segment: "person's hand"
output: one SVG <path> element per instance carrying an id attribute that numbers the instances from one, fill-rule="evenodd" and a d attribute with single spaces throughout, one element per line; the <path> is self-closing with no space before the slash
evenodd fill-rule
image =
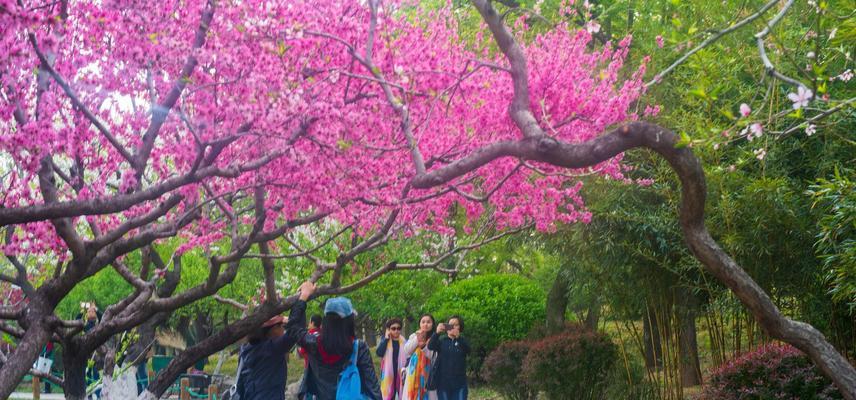
<path id="1" fill-rule="evenodd" d="M 390 330 L 388 327 L 385 331 L 384 337 L 385 339 L 389 339 L 390 337 Z"/>
<path id="2" fill-rule="evenodd" d="M 446 330 L 445 324 L 438 324 L 436 331 L 437 334 L 440 334 L 445 332 Z"/>
<path id="3" fill-rule="evenodd" d="M 299 295 L 299 299 L 304 302 L 308 300 L 315 291 L 316 290 L 316 286 L 313 282 L 309 281 L 304 281 L 306 282 L 302 283 L 299 289 L 300 294 Z"/>

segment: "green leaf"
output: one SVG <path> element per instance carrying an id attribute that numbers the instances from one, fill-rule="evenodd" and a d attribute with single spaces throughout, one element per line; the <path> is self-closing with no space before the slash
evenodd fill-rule
<path id="1" fill-rule="evenodd" d="M 350 148 L 352 147 L 352 142 L 344 139 L 340 139 L 338 140 L 337 141 L 337 147 L 342 151 L 346 151 Z"/>
<path id="2" fill-rule="evenodd" d="M 699 98 L 701 99 L 705 99 L 709 98 L 704 88 L 697 88 L 690 91 L 689 90 L 689 94 Z"/>
<path id="3" fill-rule="evenodd" d="M 689 135 L 688 134 L 684 132 L 680 132 L 679 135 L 679 140 L 675 143 L 674 147 L 677 149 L 685 148 L 686 147 L 691 143 L 691 139 Z"/>

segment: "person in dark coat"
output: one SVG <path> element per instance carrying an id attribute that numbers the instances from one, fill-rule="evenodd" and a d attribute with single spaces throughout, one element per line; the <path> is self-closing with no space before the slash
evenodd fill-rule
<path id="1" fill-rule="evenodd" d="M 284 400 L 285 396 L 287 373 L 287 356 L 294 346 L 296 341 L 293 336 L 286 335 L 286 326 L 290 327 L 292 323 L 304 323 L 300 321 L 288 321 L 288 326 L 284 317 L 278 315 L 265 322 L 259 329 L 248 336 L 248 343 L 242 346 L 240 351 L 241 371 L 238 380 L 238 391 L 241 395 L 241 400 Z M 301 294 L 304 303 L 308 296 L 304 300 Z"/>
<path id="2" fill-rule="evenodd" d="M 305 301 L 299 301 L 292 307 L 289 319 L 300 322 L 290 326 L 287 335 L 294 337 L 297 341 L 299 346 L 305 350 L 308 361 L 308 367 L 305 372 L 300 394 L 307 400 L 335 400 L 339 375 L 349 363 L 356 338 L 354 320 L 356 314 L 348 298 L 339 297 L 327 300 L 320 334 L 315 335 L 308 332 L 304 322 L 306 307 Z M 369 349 L 365 342 L 359 341 L 356 362 L 361 382 L 361 391 L 365 398 L 373 400 L 381 400 L 380 389 Z M 306 291 L 314 292 L 314 285 L 307 281 L 301 288 L 301 299 Z"/>
<path id="3" fill-rule="evenodd" d="M 463 330 L 463 319 L 458 316 L 452 316 L 447 324 L 439 324 L 427 345 L 428 349 L 436 352 L 437 361 L 434 368 L 438 368 L 435 377 L 437 381 L 437 394 L 438 400 L 467 400 L 468 390 L 466 378 L 466 358 L 470 351 L 470 347 L 468 341 L 460 336 Z M 440 337 L 440 333 L 446 333 L 446 337 Z"/>

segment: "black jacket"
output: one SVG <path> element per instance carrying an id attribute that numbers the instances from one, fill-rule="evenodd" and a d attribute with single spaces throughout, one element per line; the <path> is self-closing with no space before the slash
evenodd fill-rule
<path id="1" fill-rule="evenodd" d="M 291 336 L 285 334 L 277 338 L 265 340 L 255 344 L 246 344 L 241 347 L 240 356 L 242 364 L 239 380 L 239 391 L 242 395 L 241 400 L 284 400 L 285 395 L 287 372 L 287 356 L 297 341 Z M 298 322 L 289 321 L 286 328 Z"/>
<path id="2" fill-rule="evenodd" d="M 335 400 L 339 375 L 350 361 L 350 355 L 332 364 L 324 363 L 318 349 L 318 336 L 309 333 L 305 326 L 305 316 L 306 302 L 299 301 L 292 307 L 289 322 L 295 321 L 295 325 L 289 329 L 286 335 L 295 338 L 299 346 L 306 350 L 308 362 L 308 367 L 305 371 L 303 385 L 300 390 L 301 394 L 309 393 L 315 395 L 320 400 Z M 360 376 L 363 395 L 372 400 L 382 400 L 379 385 L 368 346 L 362 341 L 358 345 L 357 366 Z"/>
<path id="3" fill-rule="evenodd" d="M 435 376 L 438 390 L 456 390 L 467 386 L 466 379 L 466 356 L 470 351 L 470 347 L 468 341 L 460 336 L 456 340 L 445 336 L 441 338 L 435 331 L 428 343 L 428 349 L 436 352 L 436 356 L 437 361 L 434 367 L 438 369 Z"/>

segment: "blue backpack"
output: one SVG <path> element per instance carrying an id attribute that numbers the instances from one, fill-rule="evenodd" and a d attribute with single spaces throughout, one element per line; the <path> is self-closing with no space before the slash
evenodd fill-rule
<path id="1" fill-rule="evenodd" d="M 362 393 L 361 388 L 361 378 L 356 364 L 359 341 L 355 339 L 354 342 L 354 346 L 350 361 L 349 363 L 341 373 L 338 381 L 336 395 L 336 400 L 362 400 L 365 398 Z"/>

